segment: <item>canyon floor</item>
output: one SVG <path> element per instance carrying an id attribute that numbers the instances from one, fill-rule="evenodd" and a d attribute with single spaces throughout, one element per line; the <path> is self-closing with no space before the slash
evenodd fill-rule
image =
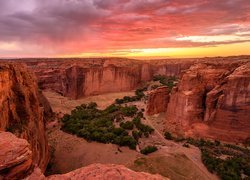
<path id="1" fill-rule="evenodd" d="M 48 132 L 49 141 L 52 151 L 52 158 L 46 174 L 65 173 L 84 166 L 94 163 L 104 163 L 121 164 L 134 170 L 148 172 L 154 174 L 160 174 L 173 180 L 186 179 L 218 179 L 216 175 L 210 174 L 201 161 L 199 149 L 193 146 L 189 148 L 183 147 L 181 143 L 176 143 L 165 139 L 163 135 L 163 120 L 165 116 L 164 112 L 153 116 L 146 116 L 144 123 L 149 125 L 155 129 L 155 132 L 148 138 L 141 138 L 139 146 L 154 145 L 158 147 L 158 151 L 148 155 L 143 155 L 135 150 L 131 150 L 126 147 L 118 147 L 117 145 L 109 144 L 105 144 L 94 142 L 88 142 L 82 138 L 66 133 L 60 130 L 60 125 L 57 121 L 48 123 Z M 129 96 L 134 94 L 134 92 L 111 93 L 102 95 L 88 97 L 77 100 L 70 99 L 62 96 L 54 92 L 46 91 L 42 93 L 46 96 L 50 103 L 54 112 L 61 116 L 66 113 L 68 113 L 77 106 L 92 101 L 97 103 L 98 107 L 102 109 L 113 103 L 116 98 L 121 98 L 127 95 Z M 146 108 L 146 104 L 142 101 L 130 103 L 137 105 L 138 108 Z"/>

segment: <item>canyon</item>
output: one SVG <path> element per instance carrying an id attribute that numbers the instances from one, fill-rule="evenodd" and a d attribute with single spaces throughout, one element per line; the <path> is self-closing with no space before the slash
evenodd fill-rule
<path id="1" fill-rule="evenodd" d="M 0 110 L 0 131 L 0 179 L 69 179 L 67 178 L 74 179 L 85 178 L 90 179 L 95 177 L 101 179 L 115 179 L 118 177 L 128 179 L 140 178 L 151 179 L 167 179 L 157 175 L 152 175 L 145 173 L 140 173 L 132 171 L 121 165 L 106 165 L 96 164 L 76 170 L 64 175 L 53 175 L 49 177 L 45 177 L 43 174 L 47 166 L 50 157 L 47 136 L 45 130 L 46 123 L 54 116 L 48 101 L 39 90 L 34 74 L 28 71 L 22 64 L 16 63 L 8 63 L 0 62 L 0 75 L 1 79 L 0 84 Z"/>
<path id="2" fill-rule="evenodd" d="M 242 143 L 250 138 L 250 126 L 249 122 L 250 112 L 250 56 L 236 56 L 234 57 L 226 57 L 191 59 L 153 60 L 149 61 L 127 59 L 123 58 L 73 59 L 28 59 L 2 60 L 0 66 L 0 179 L 24 178 L 29 179 L 75 179 L 84 178 L 115 179 L 119 177 L 126 179 L 136 178 L 147 179 L 169 179 L 157 174 L 158 170 L 151 174 L 132 171 L 128 167 L 134 170 L 152 172 L 146 168 L 144 169 L 130 164 L 126 166 L 108 163 L 102 164 L 86 164 L 82 167 L 80 162 L 75 169 L 67 170 L 59 175 L 50 175 L 45 177 L 44 173 L 51 157 L 51 139 L 59 144 L 63 139 L 59 141 L 61 137 L 72 140 L 69 145 L 77 142 L 80 147 L 96 149 L 95 143 L 81 141 L 75 137 L 66 135 L 61 130 L 58 121 L 64 114 L 69 113 L 76 106 L 86 101 L 89 102 L 95 98 L 103 99 L 110 103 L 123 96 L 133 94 L 135 89 L 146 86 L 150 87 L 154 77 L 158 75 L 178 77 L 178 83 L 171 89 L 165 86 L 147 90 L 145 100 L 130 103 L 145 111 L 146 117 L 144 121 L 155 128 L 155 132 L 148 140 L 144 139 L 140 146 L 149 143 L 158 143 L 159 152 L 145 160 L 161 158 L 162 160 L 168 157 L 174 162 L 183 162 L 183 166 L 195 169 L 185 175 L 190 178 L 215 179 L 200 163 L 198 150 L 194 148 L 188 150 L 177 144 L 165 140 L 162 134 L 166 131 L 170 132 L 179 137 L 190 137 L 197 138 L 214 139 L 232 143 Z M 108 145 L 102 145 L 109 152 L 115 153 L 111 157 L 119 159 L 121 155 L 117 155 L 117 149 Z M 179 179 L 181 173 L 177 175 L 170 170 L 166 176 L 172 179 Z M 99 107 L 104 108 L 109 104 L 103 103 Z M 133 156 L 140 159 L 136 151 Z M 124 148 L 124 153 L 131 152 Z M 63 143 L 62 148 L 69 147 Z M 56 140 L 54 134 L 59 134 Z M 53 148 L 61 146 L 57 144 Z M 80 156 L 86 158 L 86 154 Z M 163 165 L 169 168 L 170 165 Z M 106 94 L 110 95 L 104 98 Z M 174 152 L 178 154 L 170 154 Z"/>

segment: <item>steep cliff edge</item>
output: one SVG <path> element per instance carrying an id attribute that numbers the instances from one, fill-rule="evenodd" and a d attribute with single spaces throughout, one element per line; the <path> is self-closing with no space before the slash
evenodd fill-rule
<path id="1" fill-rule="evenodd" d="M 249 122 L 250 112 L 250 80 L 249 63 L 244 65 L 234 63 L 232 64 L 220 64 L 216 65 L 212 64 L 198 64 L 193 66 L 184 73 L 179 84 L 171 93 L 170 101 L 168 105 L 166 116 L 166 129 L 180 135 L 191 136 L 217 138 L 230 141 L 242 141 L 250 136 L 250 126 Z"/>
<path id="2" fill-rule="evenodd" d="M 48 151 L 48 144 L 47 139 L 45 133 L 45 126 L 46 114 L 45 112 L 49 113 L 50 107 L 44 107 L 45 103 L 40 101 L 41 97 L 43 100 L 42 94 L 38 90 L 37 83 L 34 78 L 33 74 L 28 72 L 27 69 L 20 64 L 0 63 L 0 131 L 9 131 L 13 133 L 19 137 L 25 139 L 30 143 L 32 152 L 33 152 L 32 157 L 33 163 L 36 164 L 44 171 L 47 165 L 49 156 Z M 48 104 L 45 106 L 49 106 Z"/>
<path id="3" fill-rule="evenodd" d="M 156 114 L 161 112 L 165 112 L 167 109 L 167 104 L 168 106 L 170 95 L 169 97 L 170 89 L 169 91 L 168 87 L 163 86 L 153 90 L 148 94 L 148 99 L 146 111 L 147 115 L 151 115 Z"/>

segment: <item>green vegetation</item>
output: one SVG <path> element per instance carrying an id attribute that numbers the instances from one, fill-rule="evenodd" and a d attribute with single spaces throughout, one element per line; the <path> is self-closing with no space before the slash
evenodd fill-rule
<path id="1" fill-rule="evenodd" d="M 142 99 L 144 97 L 145 97 L 144 91 L 148 90 L 147 89 L 147 87 L 143 87 L 145 88 L 140 88 L 135 91 L 135 96 L 130 96 L 132 97 L 128 96 L 125 96 L 121 99 L 116 99 L 115 102 L 117 104 L 121 104 L 131 102 L 138 101 Z"/>
<path id="2" fill-rule="evenodd" d="M 192 138 L 186 138 L 188 139 L 174 137 L 170 132 L 165 132 L 165 138 L 171 140 L 178 142 L 184 142 L 183 147 L 190 147 L 189 144 L 193 145 L 197 147 L 201 150 L 202 156 L 202 161 L 207 168 L 211 173 L 215 173 L 223 180 L 231 180 L 250 179 L 250 149 L 231 144 L 224 144 L 217 140 L 213 141 L 201 139 L 196 140 Z"/>
<path id="3" fill-rule="evenodd" d="M 153 77 L 153 81 L 159 81 L 162 85 L 166 86 L 170 89 L 171 89 L 176 85 L 175 82 L 176 80 L 177 82 L 177 78 L 174 76 L 168 76 L 160 75 L 156 75 Z"/>
<path id="4" fill-rule="evenodd" d="M 173 140 L 172 134 L 169 132 L 165 132 L 164 135 L 165 139 L 172 140 Z"/>
<path id="5" fill-rule="evenodd" d="M 134 126 L 133 122 L 129 121 L 125 122 L 126 123 L 122 122 L 120 123 L 120 127 L 128 130 L 132 130 Z"/>
<path id="6" fill-rule="evenodd" d="M 140 151 L 141 153 L 146 155 L 156 151 L 158 150 L 156 146 L 148 146 L 146 147 Z"/>
<path id="7" fill-rule="evenodd" d="M 187 138 L 187 143 L 194 145 L 200 148 L 200 149 L 202 153 L 202 160 L 204 164 L 210 172 L 215 173 L 223 180 L 231 180 L 244 179 L 241 177 L 246 177 L 246 179 L 249 178 L 250 174 L 250 151 L 249 149 L 230 144 L 223 144 L 219 141 L 216 140 L 213 142 L 209 140 L 199 139 L 200 140 L 195 140 L 191 138 Z"/>
<path id="8" fill-rule="evenodd" d="M 71 115 L 67 114 L 62 118 L 63 125 L 62 126 L 62 130 L 69 133 L 74 134 L 85 139 L 89 141 L 97 141 L 103 143 L 111 143 L 116 144 L 122 146 L 127 146 L 132 149 L 135 149 L 139 139 L 143 135 L 146 137 L 154 131 L 151 127 L 141 123 L 141 118 L 143 117 L 143 113 L 138 110 L 136 106 L 122 106 L 113 104 L 102 110 L 97 109 L 97 104 L 92 102 L 88 104 L 82 104 L 81 106 L 77 106 L 73 111 L 72 109 Z M 113 124 L 116 122 L 120 122 L 120 126 L 121 127 L 117 127 Z M 133 120 L 122 122 L 126 116 L 128 120 L 133 118 Z M 132 131 L 132 136 L 128 135 L 130 130 Z"/>

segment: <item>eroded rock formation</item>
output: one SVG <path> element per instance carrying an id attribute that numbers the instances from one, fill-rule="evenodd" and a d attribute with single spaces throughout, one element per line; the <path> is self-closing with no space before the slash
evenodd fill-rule
<path id="1" fill-rule="evenodd" d="M 179 84 L 176 88 L 173 89 L 168 106 L 166 115 L 167 129 L 178 134 L 187 136 L 208 137 L 231 141 L 242 141 L 250 136 L 250 125 L 249 121 L 250 113 L 250 63 L 241 65 L 241 64 L 234 63 L 232 64 L 220 64 L 216 65 L 212 64 L 198 64 L 193 66 L 183 75 Z"/>
<path id="2" fill-rule="evenodd" d="M 42 95 L 43 94 L 39 93 L 36 80 L 34 78 L 34 74 L 28 72 L 27 69 L 20 64 L 12 64 L 0 63 L 0 131 L 9 131 L 13 133 L 19 137 L 25 139 L 30 143 L 32 152 L 33 152 L 32 157 L 34 164 L 36 164 L 44 171 L 47 165 L 49 156 L 48 153 L 48 146 L 47 139 L 45 133 L 45 126 L 46 114 L 45 112 L 49 113 L 50 107 L 44 107 L 45 103 L 40 101 L 41 97 L 43 99 Z"/>
<path id="3" fill-rule="evenodd" d="M 29 144 L 26 140 L 18 138 L 14 135 L 12 133 L 6 132 L 0 132 L 0 179 L 19 179 L 25 177 L 31 169 L 32 165 L 32 153 L 30 149 L 29 148 Z"/>
<path id="4" fill-rule="evenodd" d="M 167 104 L 168 106 L 170 96 L 169 95 L 169 91 L 168 87 L 164 86 L 163 87 L 159 87 L 151 91 L 148 95 L 148 99 L 146 113 L 149 115 L 158 114 L 156 113 L 165 112 L 167 109 Z"/>

